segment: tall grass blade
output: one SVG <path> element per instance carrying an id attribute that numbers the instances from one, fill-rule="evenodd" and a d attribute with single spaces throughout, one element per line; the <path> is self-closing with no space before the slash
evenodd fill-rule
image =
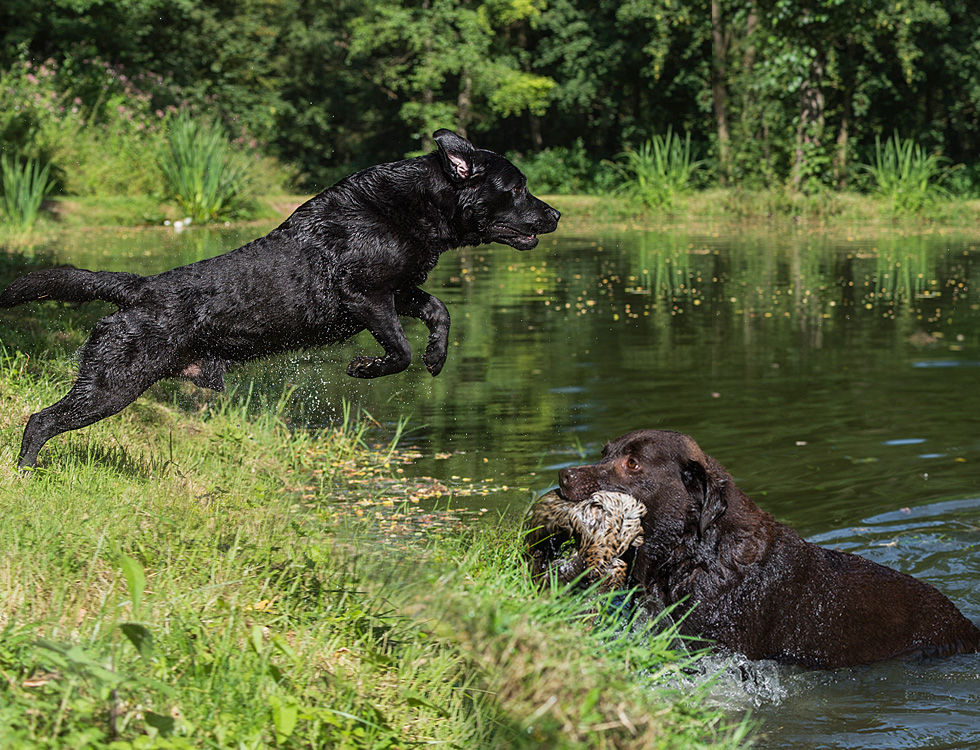
<path id="1" fill-rule="evenodd" d="M 132 604 L 132 608 L 134 617 L 138 617 L 139 612 L 146 583 L 145 573 L 141 564 L 135 559 L 131 557 L 123 555 L 120 559 L 120 563 L 126 582 Z"/>

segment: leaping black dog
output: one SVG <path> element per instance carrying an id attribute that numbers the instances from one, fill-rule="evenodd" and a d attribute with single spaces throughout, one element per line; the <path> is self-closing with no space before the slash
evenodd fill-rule
<path id="1" fill-rule="evenodd" d="M 49 299 L 71 302 L 106 300 L 120 309 L 100 320 L 80 352 L 78 378 L 65 398 L 31 416 L 25 429 L 18 466 L 32 467 L 42 446 L 55 435 L 89 425 L 121 411 L 157 380 L 177 377 L 214 390 L 224 389 L 224 374 L 233 364 L 282 352 L 340 342 L 367 328 L 384 349 L 384 356 L 354 358 L 346 372 L 354 377 L 373 378 L 404 371 L 413 356 L 398 316 L 419 318 L 430 330 L 423 362 L 432 375 L 438 375 L 446 362 L 450 317 L 443 302 L 419 288 L 445 250 L 499 241 L 522 251 L 536 247 L 538 234 L 555 231 L 560 213 L 528 192 L 524 175 L 508 160 L 493 152 L 474 148 L 468 140 L 444 128 L 433 135 L 439 150 L 424 156 L 371 167 L 345 178 L 298 208 L 283 224 L 265 236 L 228 253 L 152 276 L 65 268 L 33 272 L 14 281 L 0 295 L 0 308 Z"/>

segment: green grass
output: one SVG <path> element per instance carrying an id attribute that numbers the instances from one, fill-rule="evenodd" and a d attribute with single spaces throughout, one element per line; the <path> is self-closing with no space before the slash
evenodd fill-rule
<path id="1" fill-rule="evenodd" d="M 739 229 L 750 225 L 755 228 L 776 226 L 795 231 L 811 230 L 853 232 L 857 226 L 878 231 L 921 231 L 926 228 L 974 228 L 980 220 L 980 200 L 957 198 L 935 201 L 914 213 L 896 213 L 890 200 L 866 194 L 825 192 L 810 195 L 780 191 L 745 191 L 733 188 L 713 188 L 691 192 L 678 198 L 671 209 L 649 210 L 622 196 L 568 195 L 540 196 L 562 212 L 558 233 L 590 235 L 611 229 L 662 230 L 665 226 L 684 227 L 697 232 Z"/>
<path id="2" fill-rule="evenodd" d="M 622 178 L 618 189 L 647 209 L 671 209 L 678 197 L 688 192 L 692 179 L 704 163 L 691 158 L 690 132 L 683 139 L 669 128 L 665 136 L 655 136 L 642 144 L 638 149 L 628 149 L 617 156 L 616 166 Z"/>
<path id="3" fill-rule="evenodd" d="M 912 139 L 902 140 L 897 132 L 883 144 L 876 136 L 874 163 L 863 166 L 872 176 L 876 192 L 890 203 L 895 213 L 906 213 L 918 211 L 937 200 L 948 196 L 941 184 L 951 170 L 946 158 L 928 152 Z"/>
<path id="4" fill-rule="evenodd" d="M 28 159 L 22 163 L 15 157 L 11 157 L 5 154 L 0 159 L 0 218 L 18 231 L 30 231 L 37 219 L 43 201 L 53 189 L 53 182 L 49 175 L 50 165 L 41 166 L 40 162 Z"/>
<path id="5" fill-rule="evenodd" d="M 200 121 L 183 112 L 169 121 L 165 147 L 160 152 L 159 165 L 172 195 L 188 217 L 199 223 L 235 218 L 244 212 L 248 201 L 248 169 L 245 162 L 234 154 L 224 129 L 219 125 Z"/>
<path id="6" fill-rule="evenodd" d="M 27 748 L 403 748 L 428 745 L 462 748 L 681 748 L 741 746 L 745 728 L 670 688 L 670 678 L 692 658 L 673 651 L 671 635 L 631 636 L 620 621 L 600 619 L 588 598 L 536 590 L 527 579 L 516 524 L 503 519 L 422 543 L 377 535 L 377 519 L 359 522 L 341 497 L 376 492 L 370 485 L 352 490 L 348 475 L 391 476 L 394 451 L 368 449 L 364 422 L 350 417 L 339 427 L 314 433 L 290 430 L 280 417 L 285 401 L 255 405 L 247 394 L 212 396 L 188 388 L 158 388 L 116 417 L 50 441 L 38 470 L 23 478 L 13 468 L 25 416 L 62 395 L 71 381 L 70 357 L 99 311 L 37 304 L 0 314 L 0 510 L 0 748 Z M 0 284 L 27 262 L 8 258 L 0 267 Z"/>

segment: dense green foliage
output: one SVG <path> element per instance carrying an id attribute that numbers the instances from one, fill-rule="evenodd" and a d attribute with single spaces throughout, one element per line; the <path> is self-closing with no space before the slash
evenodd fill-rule
<path id="1" fill-rule="evenodd" d="M 322 186 L 347 169 L 426 148 L 428 134 L 437 126 L 456 127 L 489 148 L 528 155 L 547 149 L 588 154 L 587 188 L 602 160 L 668 132 L 691 133 L 695 158 L 706 159 L 714 182 L 756 188 L 776 184 L 807 191 L 867 187 L 876 138 L 900 137 L 958 163 L 973 164 L 980 143 L 976 125 L 980 110 L 980 6 L 965 0 L 808 0 L 423 0 L 344 0 L 328 3 L 305 0 L 9 0 L 0 7 L 0 136 L 7 147 L 52 158 L 78 121 L 101 126 L 100 140 L 87 147 L 109 161 L 141 158 L 115 145 L 126 131 L 154 130 L 167 107 L 187 108 L 221 122 L 237 137 L 295 167 L 308 188 Z M 976 191 L 975 166 L 959 171 L 947 186 L 965 195 Z M 63 162 L 55 164 L 68 191 L 84 194 L 86 188 Z M 53 88 L 33 91 L 28 84 L 46 75 L 56 77 Z M 582 181 L 570 170 L 567 181 Z"/>

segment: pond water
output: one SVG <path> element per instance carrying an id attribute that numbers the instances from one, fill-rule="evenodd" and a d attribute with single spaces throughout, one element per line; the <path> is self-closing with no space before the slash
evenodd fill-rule
<path id="1" fill-rule="evenodd" d="M 357 381 L 343 374 L 350 356 L 380 350 L 366 333 L 345 345 L 247 366 L 228 380 L 274 394 L 295 387 L 289 419 L 301 426 L 327 425 L 341 417 L 343 400 L 365 409 L 380 423 L 379 438 L 390 437 L 400 417 L 409 417 L 407 437 L 422 456 L 407 471 L 438 478 L 450 488 L 480 481 L 497 491 L 475 502 L 517 519 L 532 497 L 555 483 L 559 467 L 595 461 L 604 442 L 635 428 L 669 428 L 689 433 L 730 471 L 753 500 L 815 542 L 862 554 L 934 583 L 976 622 L 980 615 L 980 238 L 939 232 L 774 230 L 758 229 L 631 231 L 545 237 L 537 249 L 523 253 L 499 245 L 446 254 L 425 287 L 448 303 L 453 322 L 449 362 L 434 380 L 417 359 L 407 373 L 374 381 Z M 933 662 L 883 665 L 825 673 L 797 672 L 759 664 L 752 680 L 719 680 L 714 698 L 762 719 L 762 748 L 980 748 L 980 656 L 966 656 Z M 265 231 L 266 227 L 226 230 L 101 232 L 65 237 L 36 250 L 82 267 L 154 272 L 233 248 Z M 418 322 L 405 323 L 418 354 L 427 334 Z"/>

